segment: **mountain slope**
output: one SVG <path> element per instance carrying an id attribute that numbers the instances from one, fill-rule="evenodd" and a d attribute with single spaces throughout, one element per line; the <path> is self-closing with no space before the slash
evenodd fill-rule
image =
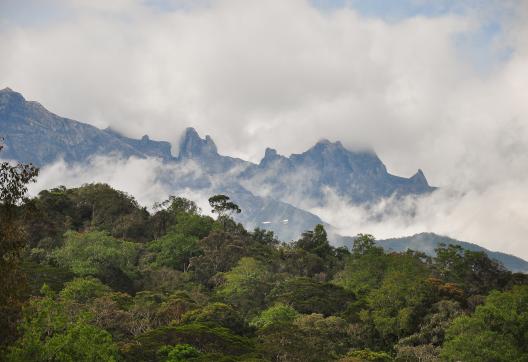
<path id="1" fill-rule="evenodd" d="M 468 250 L 480 252 L 484 252 L 492 259 L 499 261 L 509 270 L 517 272 L 528 272 L 528 262 L 518 257 L 500 252 L 492 251 L 472 243 L 461 241 L 432 233 L 421 233 L 406 237 L 393 238 L 382 240 L 376 242 L 385 249 L 399 252 L 409 249 L 424 252 L 429 255 L 435 255 L 435 249 L 441 244 L 449 245 L 450 244 L 459 245 Z"/>
<path id="2" fill-rule="evenodd" d="M 360 151 L 351 151 L 347 149 L 339 142 L 331 142 L 324 139 L 302 154 L 293 154 L 289 157 L 278 155 L 274 149 L 266 149 L 265 156 L 258 165 L 252 165 L 241 174 L 242 182 L 247 188 L 257 193 L 264 191 L 279 199 L 300 207 L 320 206 L 325 203 L 325 193 L 330 190 L 353 204 L 373 202 L 385 197 L 422 194 L 432 192 L 434 188 L 430 187 L 421 169 L 412 178 L 404 178 L 389 174 L 385 166 L 373 151 L 368 150 Z"/>
<path id="3" fill-rule="evenodd" d="M 179 148 L 178 161 L 183 162 L 190 160 L 192 160 L 198 164 L 207 172 L 211 174 L 216 174 L 232 172 L 234 170 L 240 170 L 244 169 L 250 165 L 251 163 L 240 159 L 221 155 L 218 152 L 216 145 L 211 137 L 207 135 L 202 139 L 194 128 L 188 127 L 184 132 L 180 140 Z"/>
<path id="4" fill-rule="evenodd" d="M 68 162 L 82 162 L 96 154 L 109 154 L 116 153 L 126 157 L 159 157 L 166 160 L 172 159 L 169 143 L 152 141 L 146 137 L 140 140 L 133 140 L 120 135 L 110 130 L 105 131 L 89 125 L 55 115 L 36 102 L 26 101 L 21 94 L 7 88 L 0 91 L 0 135 L 4 137 L 5 148 L 2 157 L 24 162 L 30 162 L 38 166 L 43 166 L 61 158 Z"/>

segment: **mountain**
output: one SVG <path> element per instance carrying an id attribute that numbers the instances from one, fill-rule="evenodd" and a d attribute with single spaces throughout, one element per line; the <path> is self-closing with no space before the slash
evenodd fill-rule
<path id="1" fill-rule="evenodd" d="M 0 136 L 4 137 L 5 148 L 2 157 L 43 167 L 61 158 L 68 163 L 83 163 L 95 155 L 119 155 L 123 157 L 160 158 L 170 167 L 158 177 L 175 193 L 189 188 L 202 195 L 221 193 L 229 195 L 245 211 L 236 218 L 250 228 L 257 227 L 272 230 L 283 240 L 294 240 L 304 231 L 324 222 L 315 214 L 308 212 L 307 208 L 325 205 L 328 189 L 339 197 L 355 204 L 374 202 L 384 197 L 426 194 L 436 189 L 430 186 L 421 170 L 409 178 L 399 177 L 388 173 L 386 167 L 372 150 L 349 151 L 341 142 L 320 141 L 305 152 L 286 157 L 269 148 L 265 152 L 263 159 L 257 164 L 220 154 L 212 138 L 208 135 L 203 138 L 192 128 L 186 128 L 180 140 L 178 154 L 173 156 L 169 142 L 151 140 L 146 134 L 140 139 L 128 138 L 109 128 L 103 130 L 80 122 L 55 115 L 36 102 L 25 100 L 21 94 L 7 88 L 0 91 Z M 471 250 L 484 251 L 510 269 L 517 271 L 528 271 L 528 262 L 513 256 L 487 250 L 476 245 L 432 234 L 418 234 L 410 237 L 380 240 L 379 244 L 388 250 L 402 251 L 409 248 L 432 254 L 440 243 L 454 243 Z M 350 244 L 353 238 L 337 235 L 331 225 L 324 224 L 337 243 Z M 184 170 L 191 169 L 195 172 L 174 171 L 174 165 Z"/>
<path id="2" fill-rule="evenodd" d="M 167 142 L 152 141 L 146 136 L 139 141 L 122 136 L 111 130 L 101 130 L 93 126 L 58 116 L 50 112 L 37 102 L 26 101 L 21 94 L 6 88 L 0 91 L 0 133 L 4 138 L 5 149 L 2 157 L 15 160 L 31 163 L 38 166 L 43 166 L 61 158 L 68 162 L 82 162 L 96 154 L 119 154 L 125 157 L 133 156 L 142 158 L 151 157 L 157 157 L 167 160 L 174 159 L 170 152 L 171 145 Z"/>
<path id="3" fill-rule="evenodd" d="M 206 171 L 213 174 L 226 173 L 231 171 L 236 168 L 238 169 L 242 169 L 250 165 L 249 162 L 236 158 L 221 155 L 218 153 L 216 145 L 211 137 L 207 135 L 202 139 L 194 128 L 188 126 L 185 130 L 180 140 L 179 149 L 178 160 L 182 162 L 189 160 L 192 160 L 202 167 Z"/>
<path id="4" fill-rule="evenodd" d="M 435 254 L 435 249 L 441 244 L 449 245 L 450 244 L 459 245 L 468 250 L 480 252 L 485 252 L 490 258 L 498 261 L 508 269 L 515 272 L 521 272 L 528 273 L 528 262 L 518 257 L 500 252 L 492 251 L 472 243 L 461 241 L 432 233 L 421 233 L 406 237 L 393 238 L 382 240 L 376 242 L 386 250 L 399 252 L 409 249 L 420 251 L 432 256 Z"/>
<path id="5" fill-rule="evenodd" d="M 327 140 L 322 140 L 305 152 L 300 154 L 293 154 L 289 157 L 282 156 L 272 149 L 266 149 L 264 157 L 258 165 L 251 164 L 241 175 L 242 184 L 252 191 L 258 194 L 264 192 L 299 207 L 321 206 L 325 203 L 327 190 L 331 190 L 340 197 L 354 204 L 374 202 L 382 198 L 393 196 L 419 195 L 432 192 L 436 188 L 430 187 L 421 169 L 412 178 L 405 178 L 388 174 L 386 167 L 372 150 L 351 151 L 345 148 L 341 142 L 331 142 Z"/>
<path id="6" fill-rule="evenodd" d="M 102 130 L 93 126 L 55 115 L 36 102 L 25 100 L 21 94 L 7 88 L 0 91 L 0 136 L 4 137 L 5 146 L 2 157 L 43 167 L 61 159 L 69 163 L 83 163 L 96 155 L 118 155 L 122 157 L 157 158 L 163 160 L 167 166 L 157 178 L 174 194 L 190 189 L 201 196 L 223 193 L 229 195 L 244 211 L 235 217 L 249 228 L 258 227 L 274 231 L 281 240 L 287 241 L 298 238 L 301 233 L 321 223 L 326 226 L 331 236 L 337 243 L 350 244 L 353 238 L 338 235 L 331 225 L 326 224 L 316 215 L 305 210 L 315 206 L 324 206 L 329 189 L 340 198 L 356 204 L 374 202 L 382 198 L 392 196 L 420 195 L 432 192 L 436 188 L 430 187 L 421 169 L 411 178 L 399 177 L 388 173 L 387 168 L 372 150 L 349 150 L 340 142 L 320 141 L 305 152 L 287 157 L 270 148 L 266 149 L 263 159 L 257 164 L 220 154 L 211 136 L 201 137 L 194 128 L 187 128 L 182 135 L 177 155 L 172 155 L 170 142 L 152 140 L 146 135 L 139 139 L 128 138 L 109 128 Z M 378 241 L 385 249 L 400 251 L 410 248 L 431 254 L 439 243 L 456 243 L 471 250 L 482 250 L 503 263 L 508 269 L 528 271 L 527 262 L 510 255 L 492 252 L 473 244 L 466 243 L 432 234 L 419 234 L 411 237 Z"/>
<path id="7" fill-rule="evenodd" d="M 185 170 L 191 163 L 196 172 L 179 172 L 176 177 L 168 171 L 158 176 L 175 193 L 182 190 L 191 188 L 202 195 L 211 195 L 217 193 L 226 193 L 244 209 L 244 213 L 237 216 L 239 221 L 250 227 L 258 227 L 273 230 L 284 240 L 291 240 L 298 237 L 304 231 L 324 222 L 315 215 L 271 197 L 262 197 L 253 194 L 237 182 L 237 174 L 252 164 L 241 159 L 220 155 L 214 142 L 209 135 L 202 139 L 194 128 L 187 128 L 182 135 L 177 156 L 172 156 L 170 142 L 152 140 L 146 135 L 139 139 L 127 138 L 111 128 L 102 130 L 93 126 L 55 115 L 36 102 L 28 101 L 19 93 L 7 88 L 0 91 L 0 136 L 4 138 L 5 147 L 2 153 L 2 158 L 33 164 L 42 167 L 61 159 L 69 163 L 82 163 L 96 155 L 118 155 L 125 158 L 134 157 L 144 158 L 151 157 L 159 158 L 168 164 L 181 166 Z M 283 220 L 289 220 L 288 225 Z"/>
<path id="8" fill-rule="evenodd" d="M 325 223 L 316 215 L 271 197 L 263 197 L 255 195 L 240 185 L 235 184 L 218 186 L 211 194 L 222 193 L 229 195 L 241 208 L 243 212 L 235 216 L 235 219 L 245 225 L 245 227 L 251 230 L 257 227 L 268 230 L 272 230 L 281 240 L 288 241 L 297 239 L 304 231 L 313 229 L 315 225 L 323 223 L 331 235 L 333 231 L 332 226 Z"/>

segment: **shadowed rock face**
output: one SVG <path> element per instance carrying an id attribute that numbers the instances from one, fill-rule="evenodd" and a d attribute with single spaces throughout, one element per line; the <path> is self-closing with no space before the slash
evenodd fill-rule
<path id="1" fill-rule="evenodd" d="M 412 178 L 404 178 L 389 174 L 385 166 L 373 151 L 351 151 L 347 149 L 339 142 L 330 142 L 324 139 L 302 154 L 294 154 L 289 157 L 279 156 L 275 150 L 267 149 L 264 157 L 259 164 L 250 166 L 241 176 L 246 180 L 246 185 L 256 193 L 258 189 L 267 190 L 275 197 L 282 199 L 296 205 L 300 205 L 307 200 L 314 200 L 316 206 L 325 202 L 325 190 L 330 189 L 338 195 L 353 203 L 365 203 L 372 202 L 384 197 L 428 193 L 434 190 L 428 183 L 421 169 Z"/>
<path id="2" fill-rule="evenodd" d="M 147 135 L 138 140 L 125 137 L 111 129 L 101 130 L 95 127 L 55 115 L 36 102 L 26 101 L 22 95 L 7 88 L 0 91 L 0 134 L 5 137 L 5 149 L 3 157 L 43 166 L 61 158 L 68 162 L 83 162 L 93 155 L 119 154 L 123 157 L 156 157 L 168 161 L 194 161 L 208 173 L 219 174 L 231 172 L 247 189 L 255 193 L 302 206 L 299 200 L 310 200 L 312 204 L 319 205 L 325 201 L 325 190 L 330 189 L 338 195 L 354 203 L 372 202 L 384 197 L 395 195 L 421 194 L 433 191 L 421 170 L 409 179 L 388 174 L 385 166 L 373 151 L 350 151 L 339 142 L 321 141 L 305 152 L 285 157 L 268 148 L 262 161 L 257 165 L 236 158 L 220 155 L 214 142 L 209 135 L 202 139 L 194 128 L 187 128 L 181 138 L 178 157 L 173 157 L 169 142 L 151 141 Z"/>
<path id="3" fill-rule="evenodd" d="M 98 154 L 118 154 L 124 157 L 158 157 L 168 161 L 173 158 L 170 152 L 170 143 L 153 141 L 146 138 L 135 140 L 122 136 L 111 130 L 101 130 L 95 127 L 55 115 L 36 102 L 26 101 L 22 95 L 7 88 L 0 91 L 0 135 L 4 137 L 5 148 L 2 157 L 35 164 L 41 166 L 51 163 L 61 158 L 68 162 L 82 162 L 91 156 Z"/>
<path id="4" fill-rule="evenodd" d="M 243 169 L 251 163 L 240 159 L 221 155 L 218 153 L 216 145 L 209 135 L 202 139 L 194 128 L 188 127 L 184 132 L 180 140 L 178 161 L 185 161 L 192 160 L 201 166 L 206 171 L 213 174 L 225 173 L 237 168 Z"/>
<path id="5" fill-rule="evenodd" d="M 218 156 L 217 148 L 214 142 L 208 134 L 205 139 L 202 139 L 194 128 L 190 127 L 185 130 L 180 142 L 180 146 L 179 157 L 183 159 L 184 158 L 201 158 L 206 157 L 206 158 Z"/>

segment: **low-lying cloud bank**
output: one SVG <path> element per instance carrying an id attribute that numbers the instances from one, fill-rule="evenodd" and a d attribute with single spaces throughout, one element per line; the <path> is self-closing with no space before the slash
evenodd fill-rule
<path id="1" fill-rule="evenodd" d="M 335 227 L 341 235 L 354 235 L 359 232 L 372 234 L 380 239 L 411 235 L 422 232 L 431 232 L 478 244 L 489 249 L 513 254 L 528 259 L 528 215 L 526 209 L 528 197 L 525 191 L 525 182 L 509 182 L 495 185 L 486 189 L 465 191 L 448 189 L 440 189 L 427 196 L 415 197 L 408 197 L 402 200 L 386 199 L 368 207 L 350 205 L 329 191 L 327 207 L 310 209 L 310 210 Z"/>
<path id="2" fill-rule="evenodd" d="M 87 183 L 106 183 L 119 190 L 126 192 L 134 197 L 141 205 L 151 209 L 155 203 L 165 200 L 171 195 L 176 195 L 186 197 L 196 202 L 203 212 L 207 213 L 209 209 L 206 194 L 186 187 L 174 187 L 171 181 L 188 176 L 197 177 L 201 176 L 200 169 L 190 164 L 184 166 L 179 164 L 164 164 L 160 159 L 145 159 L 133 158 L 125 159 L 117 156 L 111 157 L 97 156 L 92 158 L 85 164 L 68 164 L 61 160 L 42 168 L 36 183 L 30 186 L 29 193 L 35 195 L 42 190 L 62 185 L 68 187 L 77 187 Z"/>
<path id="3" fill-rule="evenodd" d="M 489 249 L 510 253 L 528 259 L 528 245 L 525 240 L 528 233 L 528 214 L 526 207 L 528 199 L 523 180 L 513 180 L 509 182 L 498 183 L 486 188 L 466 190 L 457 190 L 444 188 L 424 197 L 408 197 L 402 200 L 386 199 L 368 207 L 351 205 L 330 190 L 326 190 L 326 206 L 307 210 L 319 216 L 326 222 L 334 226 L 341 235 L 354 235 L 358 233 L 370 233 L 379 238 L 405 236 L 421 232 L 433 232 L 466 241 L 473 242 Z M 154 203 L 165 199 L 170 195 L 179 195 L 194 200 L 206 214 L 210 211 L 207 200 L 211 188 L 206 187 L 198 189 L 180 185 L 173 181 L 189 178 L 208 179 L 195 164 L 163 164 L 160 160 L 131 158 L 127 160 L 117 157 L 96 156 L 84 165 L 68 165 L 61 161 L 55 163 L 42 169 L 37 183 L 31 186 L 30 193 L 34 195 L 41 190 L 62 185 L 71 187 L 93 182 L 103 182 L 132 195 L 144 206 L 151 207 Z"/>

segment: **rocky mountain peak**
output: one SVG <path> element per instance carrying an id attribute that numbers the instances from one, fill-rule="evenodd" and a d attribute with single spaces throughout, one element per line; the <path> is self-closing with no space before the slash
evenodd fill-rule
<path id="1" fill-rule="evenodd" d="M 22 106 L 26 101 L 22 94 L 18 93 L 7 87 L 1 90 L 0 91 L 0 108 L 6 108 L 7 106 L 12 107 Z"/>
<path id="2" fill-rule="evenodd" d="M 265 165 L 275 160 L 280 158 L 282 156 L 278 155 L 278 154 L 276 150 L 268 147 L 265 150 L 264 158 L 261 160 L 260 165 Z"/>
<path id="3" fill-rule="evenodd" d="M 208 134 L 203 140 L 199 135 L 197 131 L 193 127 L 188 127 L 184 132 L 180 141 L 179 154 L 179 158 L 192 158 L 197 156 L 212 155 L 218 155 L 217 148 L 212 138 Z"/>
<path id="4" fill-rule="evenodd" d="M 422 170 L 421 169 L 417 169 L 419 170 L 409 179 L 413 182 L 418 184 L 427 185 L 427 186 L 429 185 L 427 180 Z"/>

